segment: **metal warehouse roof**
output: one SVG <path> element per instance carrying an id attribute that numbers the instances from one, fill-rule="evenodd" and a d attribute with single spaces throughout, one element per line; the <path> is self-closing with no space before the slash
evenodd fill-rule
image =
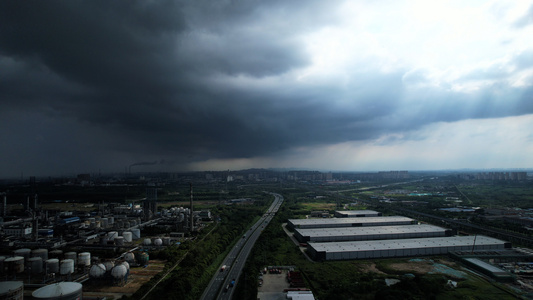
<path id="1" fill-rule="evenodd" d="M 386 226 L 358 227 L 321 228 L 316 228 L 304 229 L 298 228 L 294 230 L 303 236 L 308 236 L 313 238 L 317 237 L 336 236 L 345 236 L 368 235 L 394 234 L 415 233 L 445 232 L 447 229 L 432 225 L 422 224 L 424 225 L 408 225 Z"/>
<path id="2" fill-rule="evenodd" d="M 495 274 L 506 274 L 508 273 L 501 269 L 483 261 L 476 258 L 466 258 L 464 259 L 470 262 Z M 477 244 L 477 239 L 476 242 Z"/>
<path id="3" fill-rule="evenodd" d="M 329 218 L 307 219 L 289 219 L 289 221 L 296 226 L 303 225 L 315 225 L 326 224 L 324 225 L 333 224 L 344 224 L 361 223 L 392 222 L 410 222 L 415 220 L 410 218 L 401 216 L 383 216 L 379 217 L 375 217 L 353 218 Z"/>
<path id="4" fill-rule="evenodd" d="M 473 245 L 475 236 L 456 236 L 454 237 L 442 237 L 432 238 L 410 239 L 383 240 L 367 241 L 343 242 L 315 243 L 311 242 L 307 244 L 311 247 L 314 248 L 316 252 L 341 252 L 362 251 L 385 250 L 413 249 L 422 248 L 446 247 L 469 246 Z M 475 242 L 476 246 L 491 245 L 502 245 L 506 242 L 494 238 L 483 236 L 477 236 Z"/>
<path id="5" fill-rule="evenodd" d="M 375 215 L 379 214 L 379 212 L 371 210 L 344 210 L 342 211 L 338 211 L 334 212 L 337 213 L 345 215 L 371 215 L 369 214 Z"/>

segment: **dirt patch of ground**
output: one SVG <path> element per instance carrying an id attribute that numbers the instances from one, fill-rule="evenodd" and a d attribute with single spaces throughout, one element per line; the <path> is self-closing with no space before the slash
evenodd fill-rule
<path id="1" fill-rule="evenodd" d="M 84 296 L 100 296 L 98 297 L 106 296 L 113 299 L 113 297 L 117 299 L 123 296 L 123 295 L 130 296 L 138 290 L 141 286 L 147 282 L 154 276 L 163 270 L 166 261 L 157 260 L 153 260 L 145 267 L 132 267 L 126 283 L 121 286 L 116 286 L 111 283 L 113 282 L 88 282 L 88 284 L 84 284 Z"/>
<path id="2" fill-rule="evenodd" d="M 422 274 L 425 274 L 433 270 L 433 263 L 429 261 L 423 260 L 419 261 L 411 261 L 404 263 L 397 263 L 391 264 L 388 266 L 392 269 L 400 271 L 411 272 Z"/>
<path id="3" fill-rule="evenodd" d="M 364 273 L 369 273 L 386 274 L 375 267 L 377 266 L 373 263 L 369 263 L 367 264 L 363 264 L 359 265 L 360 271 Z"/>

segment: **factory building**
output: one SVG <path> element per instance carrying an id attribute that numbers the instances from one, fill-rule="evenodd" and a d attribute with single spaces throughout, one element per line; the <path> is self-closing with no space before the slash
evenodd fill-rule
<path id="1" fill-rule="evenodd" d="M 426 238 L 452 236 L 453 230 L 442 228 L 435 225 L 422 225 L 381 226 L 330 228 L 295 229 L 294 236 L 300 243 L 315 242 L 329 242 L 352 241 L 380 240 L 393 239 Z"/>
<path id="2" fill-rule="evenodd" d="M 340 218 L 361 217 L 375 217 L 382 216 L 382 213 L 376 211 L 370 210 L 349 210 L 347 211 L 335 211 L 334 217 Z"/>
<path id="3" fill-rule="evenodd" d="M 500 240 L 484 236 L 457 236 L 453 237 L 446 237 L 415 239 L 385 240 L 344 242 L 330 243 L 308 243 L 307 251 L 312 258 L 319 261 L 328 260 L 341 260 L 362 259 L 377 258 L 400 257 L 418 256 L 427 255 L 439 255 L 446 254 L 451 251 L 476 250 L 498 250 L 511 248 L 511 244 Z"/>
<path id="4" fill-rule="evenodd" d="M 408 225 L 415 224 L 415 220 L 407 217 L 399 216 L 386 216 L 384 217 L 374 217 L 352 218 L 310 219 L 289 219 L 287 225 L 289 229 L 293 230 L 297 228 L 303 229 L 316 228 L 328 228 L 351 227 L 378 226 Z"/>

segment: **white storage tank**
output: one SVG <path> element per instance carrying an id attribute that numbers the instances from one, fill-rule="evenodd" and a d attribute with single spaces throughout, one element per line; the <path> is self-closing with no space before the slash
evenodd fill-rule
<path id="1" fill-rule="evenodd" d="M 24 257 L 20 256 L 13 256 L 15 257 L 10 257 L 5 259 L 4 262 L 4 266 L 6 270 L 7 274 L 16 274 L 24 272 Z"/>
<path id="2" fill-rule="evenodd" d="M 111 270 L 114 266 L 114 262 L 109 260 L 105 261 L 103 263 L 105 267 L 107 272 L 111 271 Z"/>
<path id="3" fill-rule="evenodd" d="M 23 249 L 18 249 L 14 251 L 14 256 L 20 256 L 24 257 L 25 262 L 27 262 L 30 257 L 31 253 L 31 249 L 25 248 L 21 248 Z"/>
<path id="4" fill-rule="evenodd" d="M 64 254 L 64 258 L 67 259 L 72 259 L 74 262 L 75 265 L 77 262 L 77 253 L 75 252 L 67 252 Z"/>
<path id="5" fill-rule="evenodd" d="M 127 262 L 131 263 L 130 264 L 135 262 L 135 257 L 134 253 L 130 252 L 129 252 L 125 254 L 124 258 Z"/>
<path id="6" fill-rule="evenodd" d="M 91 256 L 89 252 L 83 252 L 78 254 L 78 264 L 82 266 L 90 266 L 91 264 Z"/>
<path id="7" fill-rule="evenodd" d="M 133 238 L 132 237 L 132 232 L 130 231 L 126 231 L 124 232 L 123 233 L 124 241 L 127 242 L 132 242 Z"/>
<path id="8" fill-rule="evenodd" d="M 71 259 L 65 259 L 60 262 L 60 274 L 62 275 L 66 275 L 74 273 L 74 261 Z"/>
<path id="9" fill-rule="evenodd" d="M 133 240 L 137 240 L 141 238 L 141 233 L 140 229 L 136 228 L 131 230 L 132 234 L 132 236 Z"/>
<path id="10" fill-rule="evenodd" d="M 106 268 L 105 265 L 100 263 L 101 264 L 96 264 L 92 265 L 89 271 L 89 276 L 92 278 L 98 279 L 103 278 L 106 272 Z"/>
<path id="11" fill-rule="evenodd" d="M 161 246 L 162 244 L 162 239 L 160 238 L 156 238 L 153 240 L 153 244 L 156 246 Z"/>
<path id="12" fill-rule="evenodd" d="M 121 264 L 125 266 L 127 270 L 127 271 L 129 275 L 130 265 L 127 261 L 123 261 Z"/>
<path id="13" fill-rule="evenodd" d="M 114 231 L 110 231 L 108 234 L 108 237 L 110 241 L 112 241 L 118 236 L 118 232 Z"/>
<path id="14" fill-rule="evenodd" d="M 23 290 L 24 285 L 22 281 L 0 281 L 0 299 L 13 300 L 21 300 L 23 299 L 24 289 Z"/>
<path id="15" fill-rule="evenodd" d="M 147 238 L 145 240 L 144 238 L 143 244 L 147 246 L 152 244 L 151 239 Z"/>
<path id="16" fill-rule="evenodd" d="M 43 269 L 43 261 L 41 257 L 32 257 L 28 260 L 28 264 L 31 269 L 31 273 L 34 274 L 38 274 L 42 273 Z"/>
<path id="17" fill-rule="evenodd" d="M 32 295 L 34 299 L 63 300 L 79 300 L 83 299 L 82 292 L 82 284 L 75 282 L 59 282 L 42 287 L 34 291 Z"/>
<path id="18" fill-rule="evenodd" d="M 47 260 L 48 258 L 48 249 L 46 249 L 42 248 L 44 249 L 38 249 L 32 250 L 31 255 L 33 257 L 41 257 L 41 258 L 43 262 Z"/>
<path id="19" fill-rule="evenodd" d="M 121 264 L 114 266 L 112 270 L 111 271 L 111 276 L 115 279 L 124 279 L 127 273 L 127 269 L 125 265 Z"/>
<path id="20" fill-rule="evenodd" d="M 47 273 L 59 273 L 59 259 L 55 258 L 53 258 L 45 261 L 45 267 L 47 271 Z"/>

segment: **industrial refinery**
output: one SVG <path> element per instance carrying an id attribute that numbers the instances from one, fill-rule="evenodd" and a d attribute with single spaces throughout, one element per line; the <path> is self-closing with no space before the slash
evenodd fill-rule
<path id="1" fill-rule="evenodd" d="M 179 245 L 205 226 L 205 222 L 211 221 L 211 211 L 193 211 L 192 185 L 191 187 L 189 207 L 173 207 L 158 210 L 157 188 L 146 188 L 146 198 L 139 204 L 126 204 L 112 203 L 93 205 L 92 210 L 78 211 L 51 211 L 41 207 L 37 195 L 27 198 L 22 214 L 14 215 L 8 210 L 7 194 L 2 195 L 0 254 L 0 299 L 22 299 L 31 295 L 34 299 L 81 299 L 83 286 L 127 286 L 131 268 L 145 268 L 150 262 L 149 252 L 173 245 Z M 83 299 L 105 299 L 105 297 L 90 297 L 84 296 Z M 145 234 L 145 232 L 159 232 L 160 234 Z"/>

